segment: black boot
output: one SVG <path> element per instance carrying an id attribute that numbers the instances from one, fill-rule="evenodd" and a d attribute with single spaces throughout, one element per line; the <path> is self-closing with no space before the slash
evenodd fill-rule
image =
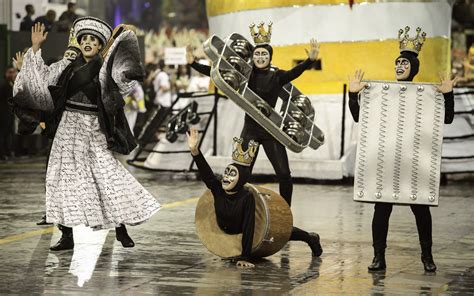
<path id="1" fill-rule="evenodd" d="M 122 223 L 120 227 L 116 227 L 116 239 L 121 242 L 123 247 L 126 248 L 131 248 L 135 246 L 134 242 L 130 237 L 127 232 L 125 225 L 124 226 Z"/>
<path id="2" fill-rule="evenodd" d="M 52 251 L 56 251 L 73 249 L 74 248 L 74 244 L 72 228 L 61 225 L 58 225 L 58 228 L 62 231 L 62 235 L 60 239 L 54 246 L 50 247 L 51 252 Z"/>
<path id="3" fill-rule="evenodd" d="M 320 243 L 320 238 L 318 234 L 313 232 L 308 234 L 310 235 L 310 239 L 308 243 L 312 251 L 312 256 L 315 257 L 320 257 L 323 252 L 323 250 Z"/>
<path id="4" fill-rule="evenodd" d="M 431 250 L 431 246 L 427 247 L 423 247 L 422 245 L 422 251 L 421 260 L 424 266 L 424 270 L 427 272 L 435 272 L 437 268 L 437 267 L 434 262 Z"/>
<path id="5" fill-rule="evenodd" d="M 386 269 L 385 254 L 385 250 L 383 249 L 381 250 L 374 250 L 374 257 L 372 262 L 371 265 L 368 266 L 368 270 L 371 271 L 381 271 Z"/>

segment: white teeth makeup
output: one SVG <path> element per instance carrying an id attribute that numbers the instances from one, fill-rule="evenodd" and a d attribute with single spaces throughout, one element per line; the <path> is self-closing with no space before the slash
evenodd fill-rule
<path id="1" fill-rule="evenodd" d="M 252 59 L 255 66 L 260 69 L 264 69 L 268 67 L 270 64 L 270 54 L 268 50 L 264 48 L 258 48 L 254 50 L 254 51 Z"/>
<path id="2" fill-rule="evenodd" d="M 399 80 L 399 81 L 407 79 L 409 77 L 411 69 L 411 65 L 409 60 L 405 58 L 401 57 L 397 59 L 395 63 L 395 71 L 397 80 Z"/>
<path id="3" fill-rule="evenodd" d="M 224 172 L 224 175 L 221 182 L 222 184 L 222 188 L 226 191 L 230 191 L 235 188 L 238 182 L 239 178 L 239 172 L 237 168 L 233 165 L 231 164 L 226 167 L 226 168 Z"/>

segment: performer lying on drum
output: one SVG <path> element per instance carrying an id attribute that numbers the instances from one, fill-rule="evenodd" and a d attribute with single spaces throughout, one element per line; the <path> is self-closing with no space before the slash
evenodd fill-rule
<path id="1" fill-rule="evenodd" d="M 290 70 L 276 70 L 271 68 L 271 64 L 273 49 L 269 44 L 271 35 L 271 22 L 268 31 L 265 35 L 259 34 L 254 35 L 253 25 L 251 31 L 256 45 L 253 50 L 252 54 L 253 64 L 253 69 L 248 82 L 248 87 L 274 108 L 278 99 L 278 95 L 282 87 L 300 76 L 305 70 L 309 69 L 313 61 L 315 61 L 319 52 L 319 44 L 313 39 L 310 41 L 311 45 L 310 51 L 306 50 L 308 55 L 307 59 Z M 279 182 L 279 190 L 280 194 L 287 202 L 291 206 L 293 186 L 287 153 L 285 147 L 249 116 L 246 113 L 244 125 L 241 135 L 243 139 L 244 150 L 251 139 L 263 145 L 264 150 L 274 169 Z M 313 256 L 320 256 L 322 252 L 319 235 L 316 233 L 309 233 L 298 228 L 294 227 L 290 240 L 304 241 L 311 247 Z M 205 75 L 210 76 L 211 67 L 197 63 L 194 58 L 192 49 L 189 45 L 187 48 L 187 61 L 192 68 Z M 250 167 L 251 172 L 256 159 L 256 155 Z M 262 24 L 258 27 L 261 29 Z"/>
<path id="2" fill-rule="evenodd" d="M 255 210 L 255 201 L 251 192 L 244 187 L 250 176 L 250 164 L 251 158 L 248 163 L 235 163 L 230 164 L 226 167 L 222 181 L 219 181 L 216 177 L 198 148 L 199 136 L 197 129 L 190 129 L 187 134 L 190 151 L 198 168 L 201 178 L 212 193 L 214 197 L 214 203 L 216 215 L 216 219 L 220 228 L 225 232 L 229 234 L 236 234 L 243 233 L 242 240 L 242 252 L 241 256 L 237 262 L 237 267 L 247 267 L 251 268 L 255 265 L 250 262 L 254 232 Z"/>
<path id="3" fill-rule="evenodd" d="M 229 234 L 234 234 L 243 233 L 242 240 L 242 252 L 241 256 L 237 262 L 237 266 L 242 267 L 255 267 L 250 261 L 254 233 L 255 215 L 255 201 L 251 192 L 244 187 L 250 176 L 250 167 L 258 145 L 254 140 L 249 141 L 248 158 L 242 157 L 233 153 L 233 162 L 226 167 L 222 181 L 217 179 L 202 154 L 198 149 L 199 135 L 196 129 L 190 129 L 188 133 L 188 145 L 198 168 L 201 177 L 214 196 L 216 217 L 219 227 L 225 232 Z M 321 254 L 319 241 L 315 235 L 306 234 L 310 237 L 309 244 L 314 253 Z M 300 240 L 294 237 L 295 228 L 294 226 L 290 240 Z"/>
<path id="4" fill-rule="evenodd" d="M 372 230 L 374 254 L 372 264 L 368 266 L 369 271 L 385 270 L 386 266 L 385 259 L 385 252 L 389 221 L 393 205 L 392 203 L 379 202 L 375 204 L 375 209 L 372 224 Z M 422 253 L 421 260 L 426 271 L 431 272 L 436 271 L 436 266 L 433 260 L 431 249 L 432 243 L 432 221 L 429 206 L 425 205 L 410 205 L 411 209 L 415 216 Z M 424 32 L 417 44 L 406 38 L 400 39 L 400 56 L 395 59 L 395 74 L 398 81 L 404 81 L 411 82 L 417 74 L 419 70 L 419 61 L 417 57 L 424 40 Z M 359 92 L 368 84 L 362 81 L 364 73 L 360 70 L 357 70 L 353 76 L 349 78 L 349 107 L 354 120 L 358 123 L 359 117 Z M 452 79 L 441 77 L 441 83 L 436 89 L 443 94 L 445 101 L 445 116 L 444 123 L 449 124 L 453 121 L 454 113 L 454 105 L 453 86 L 456 82 L 458 78 Z M 422 30 L 417 28 L 418 33 Z"/>

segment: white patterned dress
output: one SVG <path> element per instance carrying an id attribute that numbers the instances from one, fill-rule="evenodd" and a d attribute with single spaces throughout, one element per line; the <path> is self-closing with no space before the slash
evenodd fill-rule
<path id="1" fill-rule="evenodd" d="M 53 143 L 48 164 L 46 180 L 46 216 L 48 222 L 71 227 L 78 225 L 83 225 L 98 229 L 104 229 L 116 227 L 121 224 L 130 225 L 137 225 L 147 220 L 160 209 L 160 205 L 156 200 L 122 165 L 107 148 L 106 138 L 100 128 L 97 115 L 65 110 L 62 115 Z M 38 94 L 34 98 L 46 101 L 50 100 L 50 94 L 43 91 L 47 89 L 44 85 L 52 85 L 56 83 L 61 73 L 68 64 L 64 60 L 45 68 L 39 51 L 35 54 L 30 49 L 25 56 L 22 69 L 18 76 L 16 92 L 20 91 Z"/>

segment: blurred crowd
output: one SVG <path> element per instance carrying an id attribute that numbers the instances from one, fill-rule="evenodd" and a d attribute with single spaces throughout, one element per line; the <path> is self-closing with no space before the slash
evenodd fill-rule
<path id="1" fill-rule="evenodd" d="M 46 31 L 61 32 L 69 32 L 71 28 L 74 21 L 79 17 L 76 13 L 76 4 L 70 1 L 67 5 L 67 10 L 62 13 L 58 19 L 55 11 L 51 9 L 46 11 L 45 15 L 40 16 L 34 19 L 32 17 L 35 13 L 35 7 L 31 4 L 26 4 L 25 9 L 26 14 L 23 18 L 20 24 L 20 31 L 31 31 L 31 27 L 36 23 L 41 23 L 45 25 Z"/>

